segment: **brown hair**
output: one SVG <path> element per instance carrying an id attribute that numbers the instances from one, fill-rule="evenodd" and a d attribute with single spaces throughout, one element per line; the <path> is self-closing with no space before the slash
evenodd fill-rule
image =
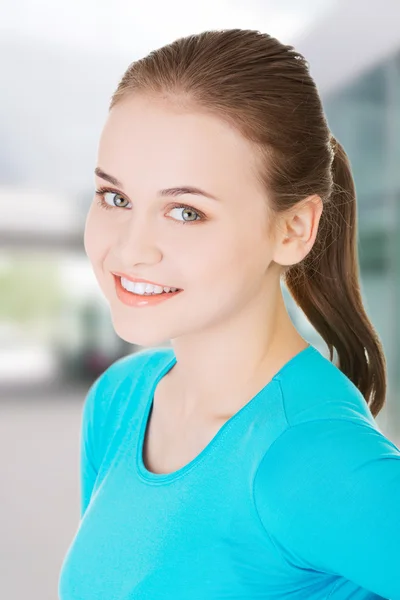
<path id="1" fill-rule="evenodd" d="M 209 31 L 179 39 L 132 63 L 125 72 L 111 100 L 110 109 L 125 96 L 134 92 L 169 97 L 183 106 L 194 106 L 216 114 L 235 126 L 255 146 L 259 159 L 259 176 L 268 194 L 267 212 L 273 217 L 295 207 L 296 203 L 312 195 L 320 196 L 324 204 L 315 241 L 311 250 L 301 262 L 282 269 L 282 277 L 295 301 L 327 344 L 332 362 L 334 348 L 338 356 L 338 367 L 360 390 L 375 417 L 384 405 L 387 385 L 386 362 L 381 342 L 365 311 L 360 289 L 357 243 L 356 193 L 348 158 L 343 148 L 330 133 L 316 86 L 310 75 L 307 62 L 292 46 L 285 45 L 267 34 L 251 30 L 232 29 L 219 31 Z"/>

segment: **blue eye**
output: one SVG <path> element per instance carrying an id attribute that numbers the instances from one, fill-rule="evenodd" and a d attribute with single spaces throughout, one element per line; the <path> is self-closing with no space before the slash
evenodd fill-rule
<path id="1" fill-rule="evenodd" d="M 184 209 L 184 211 L 186 211 L 190 212 L 200 218 L 179 221 L 183 224 L 190 222 L 193 222 L 199 220 L 203 220 L 201 216 L 198 211 L 189 206 L 183 205 L 176 205 L 172 207 L 170 213 L 172 210 L 179 209 Z"/>
<path id="2" fill-rule="evenodd" d="M 125 208 L 125 206 L 121 206 L 113 203 L 114 204 L 109 204 L 109 203 L 105 201 L 105 194 L 109 193 L 110 194 L 116 196 L 118 196 L 124 200 L 123 196 L 118 193 L 108 189 L 104 188 L 99 188 L 101 189 L 95 190 L 96 194 L 99 198 L 99 202 L 98 203 L 101 207 L 106 209 L 121 208 Z"/>

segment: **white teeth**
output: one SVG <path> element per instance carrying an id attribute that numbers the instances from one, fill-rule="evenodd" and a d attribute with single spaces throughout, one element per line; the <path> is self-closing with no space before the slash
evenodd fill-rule
<path id="1" fill-rule="evenodd" d="M 134 293 L 143 295 L 148 294 L 160 294 L 164 292 L 172 292 L 177 291 L 178 288 L 172 288 L 143 283 L 144 282 L 132 282 L 121 276 L 121 285 L 127 290 Z"/>

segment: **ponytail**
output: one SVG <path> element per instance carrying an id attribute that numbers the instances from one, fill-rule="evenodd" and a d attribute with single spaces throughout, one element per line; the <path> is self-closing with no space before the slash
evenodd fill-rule
<path id="1" fill-rule="evenodd" d="M 381 342 L 365 311 L 360 290 L 358 255 L 357 248 L 357 224 L 356 193 L 349 160 L 342 146 L 333 138 L 334 157 L 332 167 L 333 186 L 331 194 L 322 212 L 317 236 L 312 249 L 303 262 L 289 268 L 284 276 L 286 284 L 295 301 L 327 344 L 332 362 L 334 347 L 338 356 L 338 367 L 356 386 L 364 397 L 374 418 L 379 413 L 385 402 L 387 383 L 386 360 Z"/>

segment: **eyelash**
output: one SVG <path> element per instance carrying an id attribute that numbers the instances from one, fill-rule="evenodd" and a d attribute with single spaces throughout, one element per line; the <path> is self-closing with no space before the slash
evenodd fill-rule
<path id="1" fill-rule="evenodd" d="M 115 190 L 105 187 L 101 187 L 95 190 L 96 195 L 98 198 L 98 205 L 106 210 L 110 209 L 127 208 L 125 207 L 111 206 L 105 202 L 104 197 L 104 193 L 110 193 L 118 195 L 122 197 L 124 196 Z M 201 218 L 194 221 L 178 221 L 173 219 L 177 224 L 181 224 L 183 225 L 205 220 L 206 220 L 206 215 L 190 206 L 181 204 L 174 204 L 170 210 L 177 208 L 188 209 L 192 211 L 201 217 Z"/>

